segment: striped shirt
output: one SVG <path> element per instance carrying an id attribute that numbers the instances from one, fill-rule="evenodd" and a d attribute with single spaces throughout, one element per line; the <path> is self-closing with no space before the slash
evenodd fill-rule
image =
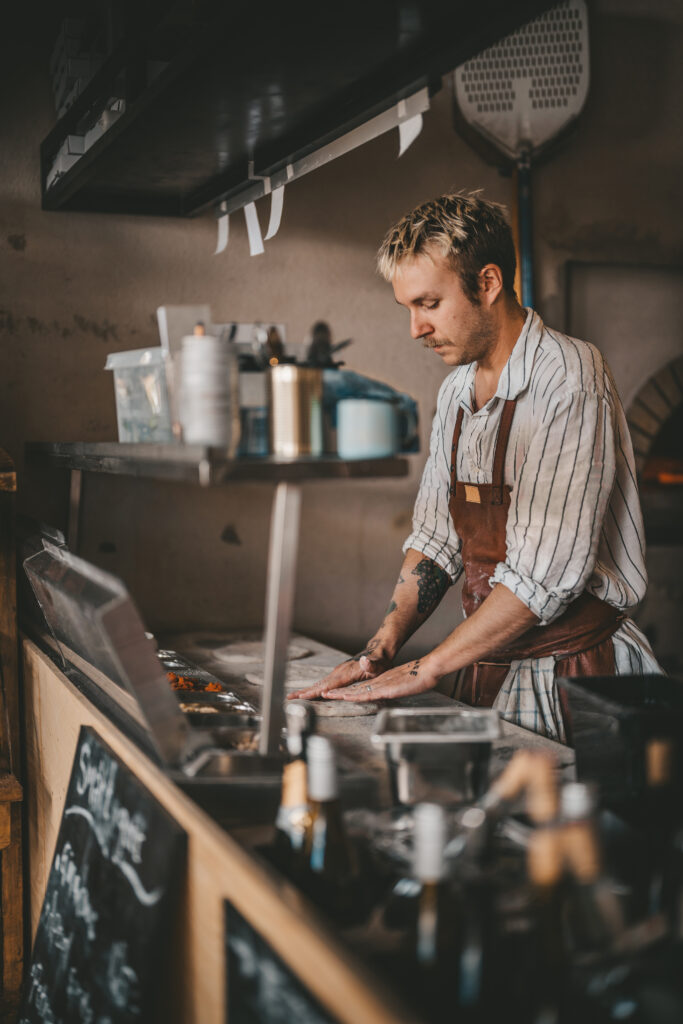
<path id="1" fill-rule="evenodd" d="M 512 490 L 506 530 L 506 560 L 497 564 L 489 585 L 502 583 L 538 617 L 542 626 L 553 621 L 585 590 L 621 610 L 633 609 L 643 597 L 647 586 L 644 534 L 631 441 L 623 409 L 608 367 L 596 347 L 546 328 L 538 314 L 528 309 L 525 324 L 500 378 L 496 393 L 483 408 L 473 412 L 476 363 L 458 367 L 446 377 L 440 389 L 427 460 L 414 509 L 413 530 L 403 546 L 425 554 L 447 572 L 454 583 L 462 573 L 461 544 L 448 509 L 452 436 L 458 409 L 465 409 L 456 466 L 459 481 L 491 484 L 495 445 L 505 399 L 517 399 L 506 455 L 504 481 Z M 564 738 L 552 676 L 553 659 L 530 659 L 514 663 L 496 703 L 505 718 L 555 738 Z M 623 624 L 614 637 L 617 671 L 629 671 L 634 658 L 645 655 L 645 671 L 660 671 L 645 638 L 633 623 Z M 550 679 L 537 679 L 542 663 L 550 670 Z M 617 648 L 628 637 L 629 657 Z"/>

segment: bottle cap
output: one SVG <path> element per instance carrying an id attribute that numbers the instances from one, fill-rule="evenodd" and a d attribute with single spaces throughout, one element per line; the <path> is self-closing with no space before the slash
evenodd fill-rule
<path id="1" fill-rule="evenodd" d="M 440 805 L 424 803 L 416 806 L 414 813 L 414 861 L 413 866 L 414 874 L 420 881 L 431 882 L 439 881 L 447 874 L 444 852 L 446 841 L 446 822 L 444 810 Z"/>
<path id="2" fill-rule="evenodd" d="M 560 815 L 565 820 L 580 820 L 592 816 L 595 812 L 597 803 L 595 791 L 588 785 L 581 783 L 567 783 L 562 787 L 560 801 Z"/>
<path id="3" fill-rule="evenodd" d="M 287 747 L 290 754 L 295 757 L 302 756 L 304 752 L 304 737 L 311 729 L 313 715 L 311 709 L 303 703 L 289 702 L 285 706 L 285 712 L 287 727 Z"/>
<path id="4" fill-rule="evenodd" d="M 309 738 L 306 747 L 308 767 L 308 790 L 310 799 L 317 801 L 329 801 L 337 798 L 339 794 L 336 760 L 333 746 L 328 739 L 315 735 Z"/>

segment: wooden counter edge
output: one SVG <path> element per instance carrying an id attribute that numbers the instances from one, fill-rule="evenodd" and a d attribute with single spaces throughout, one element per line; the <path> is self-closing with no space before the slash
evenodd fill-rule
<path id="1" fill-rule="evenodd" d="M 324 927 L 308 914 L 307 905 L 287 883 L 278 884 L 249 854 L 184 793 L 100 712 L 76 688 L 40 648 L 27 638 L 23 640 L 26 686 L 33 692 L 27 695 L 27 704 L 41 698 L 40 685 L 50 689 L 49 712 L 59 717 L 59 741 L 64 746 L 66 731 L 71 730 L 69 741 L 73 753 L 81 723 L 91 725 L 151 793 L 188 834 L 188 869 L 189 899 L 204 902 L 189 912 L 190 941 L 207 943 L 213 964 L 195 963 L 189 972 L 199 994 L 206 987 L 196 972 L 218 970 L 224 977 L 223 900 L 228 898 L 316 998 L 337 1020 L 351 1024 L 401 1024 L 416 1019 L 397 1003 L 393 1005 L 373 989 L 373 981 L 359 961 Z M 226 1020 L 224 1005 L 213 1015 L 208 1007 L 191 1020 L 205 1024 Z M 77 713 L 68 720 L 55 692 L 56 680 L 64 687 L 63 693 Z M 67 777 L 60 782 L 64 793 L 72 764 L 59 766 Z M 211 880 L 211 906 L 201 892 Z M 32 723 L 38 737 L 43 731 L 41 722 Z M 42 737 L 44 748 L 48 737 Z"/>

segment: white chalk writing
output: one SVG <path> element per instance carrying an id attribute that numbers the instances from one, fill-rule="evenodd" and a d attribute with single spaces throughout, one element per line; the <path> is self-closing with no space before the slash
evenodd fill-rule
<path id="1" fill-rule="evenodd" d="M 127 944 L 123 941 L 113 943 L 110 952 L 107 973 L 107 978 L 109 990 L 112 1000 L 118 1008 L 127 1010 L 132 1013 L 137 1012 L 137 1007 L 139 992 L 138 978 L 136 973 L 127 962 Z"/>
<path id="2" fill-rule="evenodd" d="M 92 905 L 87 885 L 87 875 L 82 878 L 75 860 L 73 847 L 70 842 L 66 841 L 62 849 L 55 857 L 53 869 L 59 881 L 70 897 L 76 917 L 85 922 L 87 938 L 94 941 L 96 933 L 95 926 L 99 916 Z"/>
<path id="3" fill-rule="evenodd" d="M 50 938 L 51 944 L 57 952 L 57 960 L 58 970 L 64 971 L 68 963 L 72 944 L 74 939 L 74 934 L 67 935 L 64 928 L 62 916 L 57 907 L 59 893 L 55 892 L 52 896 L 49 907 L 44 913 L 43 921 Z"/>
<path id="4" fill-rule="evenodd" d="M 94 1018 L 90 995 L 83 987 L 78 979 L 76 970 L 73 966 L 69 969 L 66 986 L 66 993 L 69 1012 L 68 1020 L 77 1020 L 83 1024 L 93 1024 Z"/>
<path id="5" fill-rule="evenodd" d="M 145 888 L 134 866 L 142 862 L 142 849 L 147 837 L 147 823 L 144 815 L 138 811 L 132 815 L 115 796 L 115 787 L 118 765 L 105 754 L 98 756 L 94 754 L 91 744 L 86 741 L 81 744 L 79 760 L 79 774 L 76 781 L 76 789 L 79 796 L 85 799 L 86 807 L 74 805 L 65 810 L 65 816 L 78 815 L 84 817 L 90 825 L 104 854 L 120 869 L 129 882 L 137 898 L 143 905 L 150 906 L 158 902 L 162 894 L 160 888 L 149 893 Z"/>
<path id="6" fill-rule="evenodd" d="M 47 987 L 42 983 L 43 967 L 42 963 L 34 963 L 31 968 L 30 975 L 31 979 L 28 999 L 29 1004 L 33 1005 L 39 1014 L 42 1024 L 55 1024 L 56 1020 L 54 1013 L 50 1004 Z"/>

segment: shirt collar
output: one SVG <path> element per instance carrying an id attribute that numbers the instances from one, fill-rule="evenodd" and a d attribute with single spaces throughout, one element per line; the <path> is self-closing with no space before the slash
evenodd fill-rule
<path id="1" fill-rule="evenodd" d="M 506 364 L 501 373 L 495 397 L 505 400 L 517 398 L 529 385 L 533 365 L 537 349 L 542 337 L 544 326 L 540 317 L 533 309 L 527 308 L 526 313 L 526 319 L 518 338 Z"/>
<path id="2" fill-rule="evenodd" d="M 494 397 L 504 400 L 517 398 L 529 385 L 535 354 L 542 337 L 544 326 L 540 317 L 532 308 L 527 308 L 525 322 L 507 362 L 502 370 Z M 472 363 L 467 366 L 467 374 L 461 393 L 460 404 L 471 414 L 473 392 L 476 369 L 476 363 Z"/>

